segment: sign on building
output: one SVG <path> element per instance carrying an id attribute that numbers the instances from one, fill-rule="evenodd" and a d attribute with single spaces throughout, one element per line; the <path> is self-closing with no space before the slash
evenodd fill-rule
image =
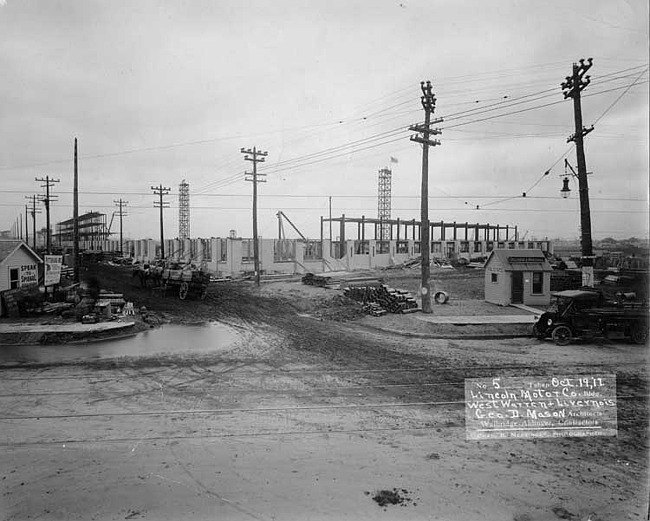
<path id="1" fill-rule="evenodd" d="M 50 286 L 55 285 L 60 283 L 62 263 L 63 255 L 45 255 L 44 258 L 45 269 L 44 282 L 44 286 Z"/>
<path id="2" fill-rule="evenodd" d="M 30 264 L 26 265 L 20 265 L 19 282 L 19 287 L 22 288 L 38 285 L 38 271 L 37 264 Z"/>

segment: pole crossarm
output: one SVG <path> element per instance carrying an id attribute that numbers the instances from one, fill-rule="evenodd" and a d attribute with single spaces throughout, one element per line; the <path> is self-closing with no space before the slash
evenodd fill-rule
<path id="1" fill-rule="evenodd" d="M 590 128 L 582 127 L 581 136 L 582 137 L 586 136 L 588 134 L 594 130 L 594 126 L 592 124 Z M 577 138 L 577 134 L 575 133 L 570 135 L 567 139 L 567 143 L 571 142 L 575 142 Z"/>
<path id="2" fill-rule="evenodd" d="M 593 63 L 593 58 L 588 58 L 587 60 L 581 59 L 579 61 L 580 65 L 573 63 L 573 76 L 567 76 L 561 86 L 564 92 L 564 98 L 566 99 L 570 97 L 572 98 L 576 96 L 590 84 L 590 76 L 585 76 L 585 74 L 591 67 Z"/>
<path id="3" fill-rule="evenodd" d="M 417 143 L 425 144 L 431 146 L 436 146 L 441 144 L 440 140 L 428 140 L 424 138 L 415 135 L 410 137 L 410 140 L 414 142 L 419 142 Z"/>

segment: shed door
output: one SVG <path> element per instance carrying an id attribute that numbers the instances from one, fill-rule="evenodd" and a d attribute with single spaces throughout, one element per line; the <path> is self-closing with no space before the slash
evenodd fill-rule
<path id="1" fill-rule="evenodd" d="M 523 280 L 523 272 L 511 272 L 511 303 L 519 304 L 523 304 L 524 283 Z"/>

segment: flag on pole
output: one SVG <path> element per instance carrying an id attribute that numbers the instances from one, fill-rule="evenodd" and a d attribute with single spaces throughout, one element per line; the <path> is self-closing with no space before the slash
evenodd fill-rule
<path id="1" fill-rule="evenodd" d="M 390 156 L 390 162 L 393 163 L 397 164 L 398 163 L 398 159 L 392 156 Z"/>

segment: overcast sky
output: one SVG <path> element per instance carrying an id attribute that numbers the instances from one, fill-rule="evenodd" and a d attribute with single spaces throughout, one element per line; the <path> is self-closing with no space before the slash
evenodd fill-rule
<path id="1" fill-rule="evenodd" d="M 129 201 L 123 229 L 129 238 L 158 237 L 158 210 L 153 208 L 152 184 L 170 187 L 170 209 L 165 212 L 165 237 L 178 236 L 178 186 L 184 178 L 190 185 L 192 237 L 226 236 L 232 228 L 241 236 L 251 236 L 251 183 L 245 182 L 243 172 L 251 167 L 239 150 L 255 146 L 269 153 L 259 172 L 267 174 L 267 183 L 259 186 L 259 229 L 262 237 L 277 237 L 277 210 L 282 210 L 307 236 L 320 237 L 320 216 L 327 216 L 330 195 L 333 215 L 377 217 L 377 170 L 392 166 L 392 218 L 419 219 L 421 146 L 409 140 L 408 126 L 423 120 L 419 81 L 431 79 L 437 99 L 435 117 L 443 117 L 441 145 L 430 150 L 430 220 L 517 225 L 529 237 L 579 237 L 577 181 L 571 179 L 572 197 L 560 198 L 565 157 L 576 167 L 575 150 L 566 140 L 574 131 L 572 100 L 564 100 L 560 85 L 576 60 L 592 57 L 591 83 L 583 92 L 583 121 L 596 129 L 585 138 L 594 238 L 648 235 L 648 0 L 466 0 L 188 1 L 0 0 L 0 229 L 8 229 L 25 212 L 26 196 L 43 192 L 35 177 L 57 178 L 51 223 L 72 217 L 73 141 L 79 139 L 80 212 L 96 210 L 112 215 L 117 198 Z M 38 216 L 38 227 L 45 226 L 44 214 Z"/>

